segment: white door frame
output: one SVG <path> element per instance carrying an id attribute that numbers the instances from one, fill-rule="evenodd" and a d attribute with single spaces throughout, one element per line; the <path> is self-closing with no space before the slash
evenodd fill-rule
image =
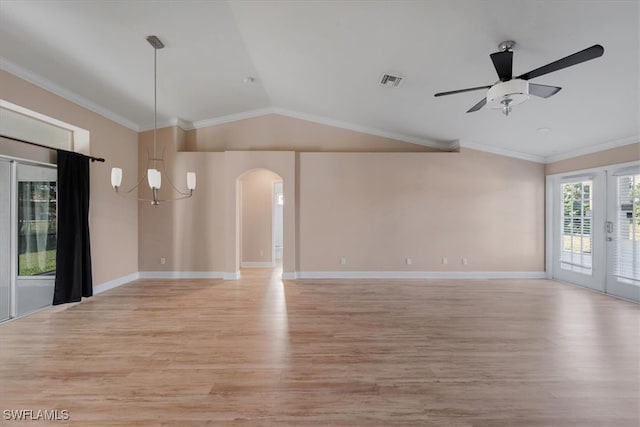
<path id="1" fill-rule="evenodd" d="M 602 178 L 597 185 L 594 178 L 594 193 L 600 189 L 603 198 L 597 205 L 594 200 L 594 207 L 598 205 L 602 211 L 597 220 L 595 210 L 592 224 L 593 234 L 592 248 L 599 246 L 602 250 L 593 253 L 594 279 L 599 281 L 588 287 L 594 290 L 609 294 L 626 299 L 633 299 L 619 294 L 613 289 L 609 289 L 607 278 L 611 267 L 605 239 L 605 227 L 610 211 L 611 198 L 607 195 L 610 185 L 607 179 L 611 172 L 627 167 L 639 165 L 638 161 L 624 163 L 550 175 L 546 176 L 546 210 L 545 214 L 546 224 L 545 236 L 546 240 L 545 246 L 546 252 L 545 260 L 546 278 L 564 281 L 580 286 L 585 286 L 570 280 L 559 278 L 557 260 L 559 244 L 557 240 L 559 228 L 559 196 L 558 191 L 563 177 L 576 177 L 588 175 Z M 600 266 L 596 272 L 596 264 Z M 561 272 L 560 276 L 564 276 Z"/>
<path id="2" fill-rule="evenodd" d="M 10 164 L 10 179 L 9 222 L 9 249 L 8 254 L 2 254 L 9 258 L 9 319 L 16 318 L 47 307 L 47 306 L 34 308 L 19 314 L 18 307 L 18 287 L 20 283 L 39 282 L 53 289 L 53 284 L 55 280 L 55 276 L 23 277 L 18 277 L 18 183 L 22 181 L 37 180 L 56 180 L 56 165 L 52 164 L 0 155 L 0 158 Z"/>
<path id="3" fill-rule="evenodd" d="M 640 161 L 630 166 L 620 166 L 612 167 L 609 174 L 608 189 L 608 193 L 610 197 L 607 208 L 607 220 L 613 226 L 611 230 L 607 230 L 605 237 L 607 249 L 607 266 L 606 283 L 607 293 L 636 302 L 640 302 L 640 287 L 637 283 L 629 282 L 620 279 L 614 275 L 614 247 L 618 242 L 618 229 L 619 225 L 617 219 L 619 211 L 617 193 L 618 179 L 616 173 L 620 172 L 624 172 L 625 169 L 640 168 Z"/>
<path id="4" fill-rule="evenodd" d="M 275 266 L 277 261 L 276 250 L 276 230 L 277 228 L 276 211 L 278 208 L 278 201 L 276 198 L 277 193 L 276 188 L 279 184 L 284 186 L 283 181 L 281 180 L 276 180 L 272 182 L 272 198 L 271 196 L 272 204 L 272 265 Z M 284 225 L 283 216 L 279 217 L 281 222 L 280 226 L 283 230 Z M 284 253 L 284 247 L 283 250 Z"/>
<path id="5" fill-rule="evenodd" d="M 552 221 L 551 225 L 552 237 L 552 245 L 551 250 L 553 270 L 553 278 L 559 280 L 568 282 L 602 292 L 605 292 L 604 281 L 604 246 L 602 242 L 605 213 L 605 205 L 603 201 L 605 197 L 605 182 L 604 171 L 592 171 L 585 173 L 570 173 L 557 175 L 553 178 L 551 207 Z M 569 182 L 575 182 L 588 179 L 592 181 L 591 193 L 593 198 L 591 225 L 591 260 L 592 266 L 590 275 L 560 268 L 560 248 L 561 242 L 557 239 L 561 234 L 560 214 L 563 208 L 561 199 L 562 195 L 560 190 L 561 184 Z"/>

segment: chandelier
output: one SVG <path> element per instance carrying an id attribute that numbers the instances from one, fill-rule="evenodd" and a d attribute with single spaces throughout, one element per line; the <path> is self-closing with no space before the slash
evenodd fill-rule
<path id="1" fill-rule="evenodd" d="M 150 202 L 152 206 L 157 206 L 161 202 L 191 198 L 196 187 L 196 174 L 193 172 L 187 172 L 186 179 L 187 191 L 182 191 L 178 190 L 171 180 L 170 176 L 166 171 L 163 157 L 157 157 L 157 50 L 161 49 L 165 46 L 155 35 L 151 35 L 145 38 L 154 49 L 154 118 L 153 141 L 153 157 L 147 157 L 147 169 L 146 178 L 152 194 L 152 198 L 137 198 L 138 200 Z M 138 188 L 145 178 L 144 174 L 133 187 L 125 191 L 120 189 L 123 173 L 122 169 L 116 167 L 111 170 L 111 183 L 117 195 L 126 196 Z M 177 194 L 174 198 L 160 199 L 158 196 L 162 181 L 162 174 L 166 175 L 166 179 Z"/>

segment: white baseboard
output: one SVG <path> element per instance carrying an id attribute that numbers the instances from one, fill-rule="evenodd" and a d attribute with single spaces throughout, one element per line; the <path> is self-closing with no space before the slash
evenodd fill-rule
<path id="1" fill-rule="evenodd" d="M 136 272 L 113 280 L 102 283 L 93 287 L 93 294 L 96 295 L 130 282 L 137 280 L 140 276 L 140 272 Z"/>
<path id="2" fill-rule="evenodd" d="M 224 272 L 222 278 L 225 280 L 238 280 L 241 278 L 241 274 L 240 271 L 235 271 L 237 272 Z"/>
<path id="3" fill-rule="evenodd" d="M 225 278 L 225 273 L 213 271 L 143 271 L 139 273 L 139 279 L 220 279 Z"/>
<path id="4" fill-rule="evenodd" d="M 286 273 L 295 275 L 296 277 L 287 280 L 302 279 L 543 279 L 547 277 L 544 271 L 524 272 L 457 272 L 427 271 L 305 271 L 294 273 Z"/>
<path id="5" fill-rule="evenodd" d="M 275 264 L 271 262 L 258 262 L 244 261 L 240 264 L 242 268 L 274 268 Z"/>
<path id="6" fill-rule="evenodd" d="M 302 272 L 282 272 L 282 280 L 311 279 L 542 279 L 546 278 L 546 272 L 439 272 L 417 271 L 306 271 Z M 144 271 L 131 274 L 94 286 L 93 291 L 95 295 L 139 279 L 212 279 L 239 280 L 241 276 L 240 272 L 192 271 Z"/>

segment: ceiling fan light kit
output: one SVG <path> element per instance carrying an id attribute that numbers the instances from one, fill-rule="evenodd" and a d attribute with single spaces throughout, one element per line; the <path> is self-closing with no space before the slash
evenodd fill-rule
<path id="1" fill-rule="evenodd" d="M 546 98 L 554 95 L 560 91 L 560 87 L 529 83 L 529 80 L 556 71 L 603 56 L 604 49 L 601 45 L 597 44 L 585 49 L 516 77 L 512 76 L 513 54 L 512 48 L 516 45 L 515 41 L 510 40 L 499 43 L 500 52 L 489 54 L 500 80 L 496 84 L 436 93 L 435 97 L 486 89 L 486 96 L 467 111 L 467 113 L 478 111 L 484 106 L 494 109 L 501 109 L 504 115 L 508 115 L 512 111 L 512 107 L 522 103 L 529 99 L 530 95 Z"/>
<path id="2" fill-rule="evenodd" d="M 487 91 L 486 104 L 488 108 L 497 109 L 501 109 L 504 114 L 507 115 L 511 112 L 511 108 L 514 106 L 522 103 L 529 99 L 529 82 L 525 80 L 515 79 L 497 83 Z"/>

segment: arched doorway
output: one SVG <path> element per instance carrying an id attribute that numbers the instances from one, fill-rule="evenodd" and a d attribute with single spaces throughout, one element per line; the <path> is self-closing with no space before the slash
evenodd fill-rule
<path id="1" fill-rule="evenodd" d="M 225 156 L 225 192 L 224 196 L 225 216 L 224 222 L 225 226 L 224 234 L 225 238 L 225 263 L 224 278 L 228 280 L 240 279 L 241 243 L 240 229 L 241 215 L 241 201 L 240 180 L 246 175 L 256 170 L 265 169 L 277 174 L 282 180 L 283 205 L 282 209 L 283 223 L 282 279 L 295 279 L 297 268 L 297 247 L 296 174 L 296 153 L 291 151 L 226 151 Z"/>

